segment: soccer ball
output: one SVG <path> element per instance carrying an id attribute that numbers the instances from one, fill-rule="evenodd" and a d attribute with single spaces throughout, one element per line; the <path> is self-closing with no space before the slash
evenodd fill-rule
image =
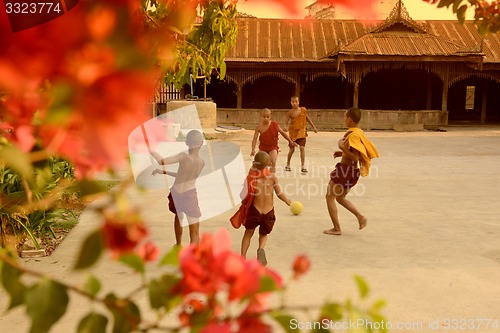
<path id="1" fill-rule="evenodd" d="M 302 203 L 298 201 L 295 201 L 290 204 L 290 210 L 294 215 L 298 215 L 303 211 L 303 207 Z"/>

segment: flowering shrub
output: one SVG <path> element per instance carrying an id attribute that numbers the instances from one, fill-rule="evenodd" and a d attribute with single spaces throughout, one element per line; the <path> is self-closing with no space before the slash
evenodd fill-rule
<path id="1" fill-rule="evenodd" d="M 224 54 L 236 37 L 236 0 L 112 0 L 63 1 L 67 6 L 65 13 L 45 23 L 26 29 L 19 25 L 9 27 L 7 11 L 0 11 L 0 133 L 0 167 L 14 172 L 25 192 L 12 200 L 12 193 L 0 192 L 1 212 L 13 216 L 21 211 L 25 215 L 54 207 L 61 193 L 75 188 L 85 197 L 105 194 L 93 179 L 95 172 L 114 167 L 126 160 L 128 134 L 151 116 L 146 106 L 158 82 L 167 74 L 167 79 L 178 84 L 186 82 L 191 74 L 210 76 L 214 68 L 222 78 L 225 73 Z M 199 244 L 173 249 L 158 262 L 166 271 L 159 277 L 149 280 L 144 279 L 140 289 L 148 290 L 149 306 L 157 312 L 158 322 L 146 323 L 141 316 L 142 309 L 130 298 L 118 298 L 115 294 L 100 295 L 100 282 L 93 276 L 81 288 L 46 277 L 20 264 L 16 259 L 16 252 L 6 247 L 0 249 L 0 282 L 10 297 L 9 310 L 23 305 L 31 322 L 31 333 L 48 332 L 67 310 L 70 296 L 80 295 L 104 306 L 108 313 L 89 312 L 78 324 L 78 332 L 105 332 L 111 316 L 114 333 L 139 331 L 146 332 L 158 328 L 168 313 L 177 312 L 180 323 L 170 331 L 188 330 L 205 333 L 220 332 L 271 332 L 273 321 L 290 332 L 291 311 L 308 309 L 295 309 L 284 304 L 274 307 L 269 304 L 270 295 L 285 293 L 286 283 L 276 273 L 254 261 L 247 261 L 229 250 L 228 234 L 223 230 L 214 235 L 203 235 Z M 148 233 L 139 211 L 125 199 L 124 192 L 129 183 L 126 179 L 101 207 L 96 208 L 103 225 L 88 237 L 75 264 L 75 269 L 89 269 L 105 251 L 144 277 L 146 269 L 145 263 L 158 259 L 159 250 L 148 238 Z M 469 7 L 475 8 L 476 20 L 482 33 L 498 31 L 498 4 L 477 0 L 431 0 L 439 6 L 451 7 L 461 21 Z M 44 197 L 33 196 L 33 191 L 46 183 L 35 169 L 40 164 L 47 163 L 52 156 L 69 160 L 74 166 L 77 180 L 57 182 Z M 349 300 L 344 303 L 328 303 L 319 306 L 319 319 L 369 318 L 376 323 L 384 320 L 379 311 L 383 303 L 378 302 L 368 309 L 356 307 Z M 293 279 L 299 279 L 311 266 L 306 256 L 299 256 L 293 263 Z M 324 3 L 341 4 L 361 12 L 374 1 L 320 0 Z M 298 11 L 299 1 L 273 0 L 293 12 Z M 356 278 L 362 301 L 367 296 L 368 288 L 362 278 Z M 192 26 L 198 10 L 203 13 L 201 25 Z M 22 279 L 25 275 L 35 276 L 30 285 Z M 150 3 L 156 4 L 156 12 L 148 9 Z"/>

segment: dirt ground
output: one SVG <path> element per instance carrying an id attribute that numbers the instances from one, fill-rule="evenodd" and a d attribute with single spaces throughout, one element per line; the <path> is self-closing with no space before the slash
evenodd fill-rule
<path id="1" fill-rule="evenodd" d="M 341 207 L 339 215 L 343 236 L 324 235 L 321 231 L 331 227 L 324 198 L 328 175 L 336 162 L 331 156 L 342 133 L 336 132 L 310 133 L 306 148 L 309 175 L 300 175 L 298 152 L 292 159 L 292 172 L 283 172 L 288 146 L 282 141 L 278 161 L 277 174 L 288 195 L 304 204 L 304 211 L 298 216 L 292 215 L 286 205 L 276 199 L 275 205 L 277 222 L 266 247 L 269 266 L 286 278 L 291 275 L 291 263 L 297 254 L 307 254 L 312 262 L 311 270 L 303 279 L 291 285 L 286 296 L 287 305 L 319 305 L 326 300 L 342 301 L 348 298 L 358 300 L 354 275 L 365 277 L 371 291 L 367 304 L 383 298 L 388 304 L 383 311 L 392 332 L 500 332 L 500 221 L 499 189 L 500 185 L 500 127 L 449 127 L 444 132 L 425 131 L 415 132 L 371 131 L 366 133 L 379 150 L 380 158 L 373 160 L 370 176 L 362 179 L 348 196 L 368 219 L 368 227 L 359 232 L 355 217 Z M 27 266 L 47 273 L 67 282 L 82 283 L 86 277 L 84 273 L 74 273 L 71 269 L 84 237 L 97 227 L 92 211 L 84 211 L 78 224 L 50 257 L 35 259 L 21 259 Z M 174 243 L 172 223 L 173 216 L 166 207 L 166 190 L 151 190 L 144 193 L 131 193 L 133 200 L 142 210 L 151 230 L 154 241 L 166 252 Z M 92 272 L 102 280 L 104 287 L 124 293 L 134 288 L 139 278 L 129 274 L 127 268 L 103 259 Z M 228 228 L 232 239 L 232 248 L 238 252 L 243 231 L 233 229 L 228 222 L 236 207 L 201 223 L 201 232 L 214 232 L 220 228 Z M 52 331 L 64 333 L 76 331 L 76 323 L 90 308 L 90 302 L 75 297 L 70 303 L 71 309 Z M 23 310 L 0 314 L 0 332 L 28 332 L 28 324 Z M 246 131 L 229 140 L 240 147 L 247 168 L 250 164 L 250 147 L 253 131 Z M 0 291 L 0 308 L 6 308 L 7 297 L 4 291 Z M 248 253 L 255 254 L 257 241 L 255 236 Z M 464 329 L 459 329 L 464 320 L 469 325 Z M 305 322 L 313 319 L 306 316 L 300 319 Z M 485 319 L 490 319 L 490 327 L 486 328 Z"/>

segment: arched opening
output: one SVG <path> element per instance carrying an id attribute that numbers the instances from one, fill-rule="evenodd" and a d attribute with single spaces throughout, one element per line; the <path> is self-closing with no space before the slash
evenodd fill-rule
<path id="1" fill-rule="evenodd" d="M 489 79 L 473 76 L 456 83 L 452 85 L 449 89 L 448 107 L 449 111 L 449 120 L 452 122 L 468 122 L 477 123 L 482 121 L 483 103 L 485 103 L 485 107 L 484 122 L 489 123 L 500 122 L 500 83 Z"/>
<path id="2" fill-rule="evenodd" d="M 342 81 L 342 77 L 328 76 L 320 76 L 305 84 L 303 91 L 301 89 L 301 103 L 308 108 L 315 109 L 344 109 L 352 106 L 352 86 L 346 81 Z"/>
<path id="3" fill-rule="evenodd" d="M 242 108 L 259 108 L 282 109 L 290 108 L 290 97 L 294 95 L 295 88 L 294 84 L 276 76 L 263 76 L 245 84 L 242 91 L 243 98 L 242 103 Z"/>
<path id="4" fill-rule="evenodd" d="M 442 82 L 438 76 L 432 73 L 422 70 L 401 69 L 393 70 L 384 69 L 379 71 L 370 73 L 364 77 L 360 83 L 359 96 L 359 106 L 361 109 L 384 110 L 437 110 L 441 109 L 442 88 Z"/>

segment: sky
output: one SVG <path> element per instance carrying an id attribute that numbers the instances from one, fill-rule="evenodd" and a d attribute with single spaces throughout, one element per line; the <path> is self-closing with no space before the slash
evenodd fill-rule
<path id="1" fill-rule="evenodd" d="M 247 1 L 243 0 L 239 0 L 237 6 L 239 11 L 261 18 L 293 18 L 297 19 L 304 18 L 307 14 L 307 10 L 305 9 L 300 13 L 296 15 L 292 15 L 285 9 L 274 1 L 264 0 L 253 0 Z M 402 0 L 409 13 L 411 18 L 415 20 L 423 20 L 430 19 L 435 20 L 439 19 L 446 20 L 456 20 L 457 18 L 450 8 L 439 8 L 435 5 L 432 5 L 422 0 Z M 304 8 L 314 2 L 314 0 L 296 0 L 301 2 L 303 5 L 298 7 Z M 375 19 L 385 19 L 387 14 L 379 14 Z M 472 12 L 468 14 L 467 18 L 471 19 Z"/>

